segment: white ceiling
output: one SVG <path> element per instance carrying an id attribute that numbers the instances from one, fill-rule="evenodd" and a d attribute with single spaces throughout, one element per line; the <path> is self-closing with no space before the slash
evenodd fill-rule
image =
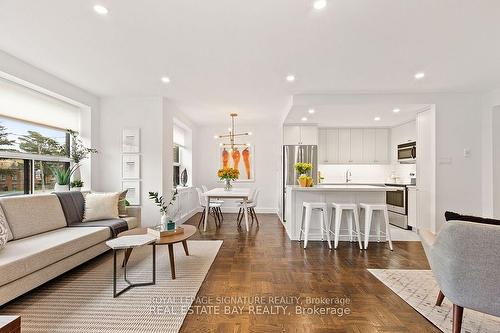
<path id="1" fill-rule="evenodd" d="M 314 114 L 308 114 L 308 108 L 293 106 L 285 122 L 289 124 L 317 124 L 323 127 L 392 127 L 415 120 L 417 113 L 428 108 L 428 105 L 420 104 L 394 105 L 378 105 L 356 104 L 351 104 L 347 105 L 333 105 L 314 107 Z M 396 108 L 400 110 L 397 114 L 392 111 Z M 380 121 L 374 121 L 375 117 L 380 117 Z M 302 121 L 302 117 L 306 117 L 308 121 Z"/>
<path id="2" fill-rule="evenodd" d="M 292 94 L 310 92 L 365 91 L 371 92 L 388 91 L 422 92 L 427 91 L 486 90 L 500 85 L 500 52 L 499 33 L 500 1 L 432 0 L 405 1 L 397 0 L 330 0 L 324 11 L 312 10 L 312 0 L 214 0 L 210 1 L 190 0 L 104 0 L 98 1 L 109 9 L 109 15 L 101 18 L 91 9 L 96 2 L 89 0 L 0 0 L 0 49 L 5 51 L 100 96 L 130 95 L 139 96 L 163 95 L 172 99 L 198 123 L 227 121 L 229 112 L 239 112 L 240 120 L 249 122 L 278 121 L 288 112 Z M 427 75 L 424 80 L 415 81 L 412 74 L 423 70 Z M 296 74 L 297 82 L 287 83 L 284 79 L 288 73 Z M 168 75 L 172 81 L 168 86 L 159 82 L 162 75 Z"/>

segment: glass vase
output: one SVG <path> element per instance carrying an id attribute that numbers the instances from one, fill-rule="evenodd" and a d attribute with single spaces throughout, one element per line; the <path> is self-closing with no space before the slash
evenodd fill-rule
<path id="1" fill-rule="evenodd" d="M 225 179 L 225 185 L 224 190 L 226 191 L 230 191 L 232 188 L 231 180 L 229 179 Z"/>

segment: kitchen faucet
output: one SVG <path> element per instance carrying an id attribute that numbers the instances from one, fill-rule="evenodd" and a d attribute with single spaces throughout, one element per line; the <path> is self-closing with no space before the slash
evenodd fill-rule
<path id="1" fill-rule="evenodd" d="M 351 177 L 352 175 L 349 169 L 347 169 L 346 172 L 345 177 L 346 175 L 346 183 L 349 183 L 351 181 Z"/>

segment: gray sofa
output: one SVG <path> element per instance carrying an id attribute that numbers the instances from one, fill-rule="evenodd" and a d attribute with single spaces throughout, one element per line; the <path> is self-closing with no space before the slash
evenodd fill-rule
<path id="1" fill-rule="evenodd" d="M 1 198 L 0 203 L 12 234 L 4 249 L 0 250 L 0 306 L 69 270 L 99 255 L 108 250 L 104 242 L 113 236 L 109 227 L 68 227 L 59 199 L 53 194 L 33 195 Z M 140 207 L 127 207 L 128 217 L 124 218 L 130 230 L 140 226 Z"/>
<path id="2" fill-rule="evenodd" d="M 500 242 L 500 226 L 468 222 L 451 221 L 446 223 L 437 236 L 425 230 L 420 231 L 421 240 L 427 257 L 433 273 L 441 290 L 437 302 L 439 306 L 445 296 L 453 305 L 453 323 L 452 332 L 457 333 L 461 330 L 462 317 L 464 308 L 470 309 L 496 316 L 500 316 L 500 257 L 498 253 Z"/>

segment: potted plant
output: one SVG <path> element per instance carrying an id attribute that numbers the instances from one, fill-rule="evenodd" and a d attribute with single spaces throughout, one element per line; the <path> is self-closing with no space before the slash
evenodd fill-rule
<path id="1" fill-rule="evenodd" d="M 70 189 L 70 179 L 76 168 L 74 165 L 73 167 L 67 168 L 63 167 L 55 168 L 57 167 L 52 167 L 50 168 L 56 180 L 55 186 L 54 187 L 54 191 L 58 192 L 62 192 L 69 191 Z"/>
<path id="2" fill-rule="evenodd" d="M 71 143 L 70 156 L 74 164 L 75 169 L 74 172 L 74 180 L 80 180 L 81 178 L 80 171 L 81 161 L 87 158 L 94 153 L 98 153 L 97 149 L 87 147 L 83 143 L 81 139 L 75 131 L 68 129 L 67 131 L 71 137 Z"/>
<path id="3" fill-rule="evenodd" d="M 178 192 L 176 188 L 168 204 L 162 195 L 161 197 L 157 192 L 149 192 L 149 199 L 153 200 L 156 206 L 160 207 L 161 220 L 161 224 L 165 226 L 167 230 L 175 230 L 175 223 L 170 218 L 169 213 L 169 209 L 174 203 L 177 197 Z"/>
<path id="4" fill-rule="evenodd" d="M 77 191 L 81 191 L 81 187 L 82 188 L 84 184 L 83 181 L 79 180 L 75 180 L 71 182 L 70 185 L 71 190 Z"/>
<path id="5" fill-rule="evenodd" d="M 312 186 L 313 182 L 313 179 L 308 174 L 312 169 L 313 167 L 311 163 L 307 163 L 299 162 L 294 165 L 294 166 L 297 173 L 300 174 L 298 181 L 301 187 L 308 187 Z"/>
<path id="6" fill-rule="evenodd" d="M 221 168 L 223 169 L 219 169 L 217 174 L 220 179 L 220 180 L 225 181 L 225 185 L 224 189 L 227 191 L 230 191 L 232 187 L 231 181 L 233 181 L 239 178 L 239 170 L 234 168 Z"/>

